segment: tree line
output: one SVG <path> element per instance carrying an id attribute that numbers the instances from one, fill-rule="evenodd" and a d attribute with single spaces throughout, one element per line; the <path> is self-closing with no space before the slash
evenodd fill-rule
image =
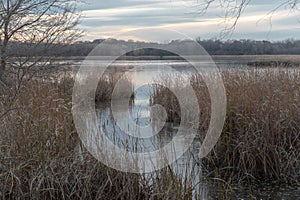
<path id="1" fill-rule="evenodd" d="M 300 40 L 292 40 L 292 39 L 281 41 L 269 42 L 271 41 L 243 40 L 225 40 L 227 41 L 219 40 L 203 40 L 197 39 L 197 42 L 211 55 L 274 55 L 285 54 L 296 55 L 300 54 Z M 44 51 L 43 44 L 38 45 L 31 43 L 12 42 L 8 49 L 8 53 L 11 57 L 18 56 L 34 56 L 36 55 L 64 57 L 77 56 L 86 56 L 98 45 L 104 41 L 103 39 L 99 39 L 92 41 L 82 41 L 69 44 L 57 44 L 55 48 L 49 49 L 48 51 Z M 109 39 L 109 42 L 105 41 L 105 45 L 109 45 L 105 52 L 99 52 L 99 55 L 103 55 L 106 56 L 114 54 L 114 49 L 116 50 L 121 46 L 129 46 L 133 49 L 135 49 L 146 42 L 134 41 L 130 40 L 126 41 L 122 40 Z M 125 54 L 128 56 L 175 56 L 171 52 L 167 52 L 159 50 L 160 46 L 165 44 L 160 44 L 152 42 L 147 45 L 153 48 L 136 50 Z M 186 45 L 191 41 L 172 40 L 168 44 L 178 45 L 178 47 Z M 34 51 L 28 51 L 33 44 L 36 47 Z"/>
<path id="2" fill-rule="evenodd" d="M 292 39 L 281 41 L 272 42 L 264 40 L 260 41 L 254 40 L 229 40 L 225 41 L 215 40 L 201 40 L 197 39 L 198 43 L 204 47 L 208 53 L 215 55 L 227 55 L 225 54 L 234 55 L 261 55 L 265 54 L 267 55 L 290 54 L 295 55 L 300 54 L 300 40 L 292 40 Z"/>

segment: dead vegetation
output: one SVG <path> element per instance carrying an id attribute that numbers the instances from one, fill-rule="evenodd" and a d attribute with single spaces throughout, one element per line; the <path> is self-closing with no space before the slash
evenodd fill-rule
<path id="1" fill-rule="evenodd" d="M 269 180 L 277 182 L 295 183 L 299 184 L 300 156 L 299 158 L 300 144 L 300 117 L 299 113 L 300 103 L 300 74 L 298 69 L 290 69 L 272 68 L 267 69 L 237 70 L 239 69 L 224 70 L 222 74 L 227 94 L 227 115 L 225 125 L 218 143 L 208 157 L 203 160 L 203 166 L 211 176 L 220 178 L 226 181 L 242 182 L 249 179 L 258 181 Z M 210 99 L 208 91 L 204 82 L 200 75 L 193 75 L 190 80 L 197 94 L 200 108 L 201 108 L 200 119 L 200 136 L 203 140 L 208 127 L 210 118 Z M 178 120 L 176 116 L 180 116 L 180 107 L 174 95 L 167 89 L 161 86 L 157 86 L 152 100 L 154 104 L 158 103 L 163 105 L 167 111 L 169 120 L 174 121 Z M 162 77 L 165 81 L 169 81 L 171 87 L 178 87 L 176 77 L 167 77 Z"/>

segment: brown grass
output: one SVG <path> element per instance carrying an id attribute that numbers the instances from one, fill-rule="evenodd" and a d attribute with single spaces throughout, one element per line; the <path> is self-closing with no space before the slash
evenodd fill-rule
<path id="1" fill-rule="evenodd" d="M 109 72 L 109 71 L 105 73 L 99 81 L 97 89 L 96 88 L 95 99 L 96 103 L 106 102 L 111 100 L 113 92 L 118 81 L 124 76 L 122 80 L 123 80 L 123 84 L 127 84 L 128 86 L 132 86 L 132 83 L 129 77 L 125 76 L 123 72 L 119 71 Z M 124 91 L 118 91 L 118 97 L 114 97 L 117 98 L 121 98 L 126 97 L 121 93 Z"/>
<path id="2" fill-rule="evenodd" d="M 295 182 L 299 185 L 300 171 L 300 139 L 300 75 L 299 70 L 277 69 L 254 70 L 225 70 L 222 74 L 227 94 L 227 115 L 225 125 L 220 139 L 213 151 L 203 162 L 204 166 L 211 175 L 228 181 L 241 181 L 250 179 L 261 180 L 269 180 L 281 182 Z M 203 139 L 208 128 L 210 117 L 210 98 L 206 87 L 201 76 L 193 75 L 190 80 L 197 94 L 200 108 L 201 108 L 200 119 L 200 137 Z M 167 89 L 161 86 L 157 86 L 152 102 L 164 105 L 169 115 L 169 120 L 176 120 L 180 113 L 179 105 L 174 95 Z M 171 86 L 174 83 L 178 82 L 175 77 L 163 77 L 164 81 L 169 81 Z"/>
<path id="3" fill-rule="evenodd" d="M 74 80 L 69 77 L 62 77 L 54 80 L 33 80 L 23 85 L 13 104 L 14 109 L 4 116 L 0 125 L 0 199 L 171 199 L 191 199 L 191 188 L 184 186 L 179 178 L 168 169 L 149 175 L 123 173 L 104 166 L 84 150 L 79 156 L 78 151 L 81 146 L 72 120 L 71 109 L 72 88 Z M 1 112 L 5 110 L 11 96 L 3 94 L 1 104 Z M 102 86 L 112 87 L 111 79 L 101 81 Z M 101 97 L 100 100 L 105 100 L 106 98 Z"/>
<path id="4" fill-rule="evenodd" d="M 23 85 L 13 104 L 10 108 L 14 108 L 3 117 L 0 126 L 0 199 L 192 199 L 193 186 L 190 182 L 176 175 L 170 167 L 149 175 L 123 173 L 109 168 L 100 163 L 83 149 L 82 160 L 77 151 L 81 146 L 74 127 L 71 112 L 71 102 L 72 88 L 74 80 L 70 77 L 64 76 L 53 80 L 33 80 Z M 203 163 L 207 170 L 217 181 L 223 179 L 227 181 L 226 185 L 249 178 L 278 180 L 286 182 L 299 182 L 299 149 L 300 117 L 299 113 L 300 77 L 299 73 L 292 73 L 282 70 L 275 74 L 273 69 L 262 74 L 257 71 L 230 71 L 222 72 L 228 97 L 227 116 L 225 126 L 220 140 L 212 153 L 205 159 Z M 200 76 L 192 76 L 191 81 L 197 92 L 201 108 L 201 122 L 200 133 L 205 133 L 209 121 L 210 103 L 206 87 Z M 168 120 L 172 121 L 180 116 L 175 97 L 166 90 L 158 86 L 153 101 L 164 104 L 170 116 Z M 99 102 L 112 98 L 105 93 L 113 90 L 116 76 L 103 80 L 98 88 Z M 6 110 L 12 97 L 8 94 L 2 94 L 0 112 Z M 226 190 L 223 199 L 231 194 Z M 177 80 L 170 77 L 175 85 Z M 202 140 L 205 135 L 201 134 Z"/>

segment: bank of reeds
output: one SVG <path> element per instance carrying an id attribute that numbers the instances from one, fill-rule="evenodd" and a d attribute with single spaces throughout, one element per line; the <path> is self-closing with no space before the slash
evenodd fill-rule
<path id="1" fill-rule="evenodd" d="M 152 174 L 132 174 L 119 172 L 109 168 L 100 163 L 84 150 L 80 153 L 81 146 L 73 122 L 71 112 L 72 85 L 74 81 L 72 77 L 64 76 L 54 80 L 33 80 L 23 85 L 19 93 L 14 98 L 15 102 L 10 108 L 6 108 L 12 98 L 2 93 L 1 98 L 1 113 L 7 109 L 12 109 L 1 119 L 0 130 L 0 199 L 192 199 L 192 193 L 195 186 L 174 174 L 171 168 L 167 168 Z M 247 71 L 231 70 L 222 73 L 227 93 L 228 100 L 226 121 L 221 138 L 211 154 L 202 162 L 208 173 L 217 180 L 224 179 L 229 184 L 233 181 L 241 181 L 251 179 L 261 180 L 268 179 L 279 181 L 299 183 L 299 149 L 300 117 L 299 113 L 300 77 L 299 72 L 269 69 L 263 72 L 256 70 Z M 191 82 L 196 91 L 201 109 L 200 136 L 203 140 L 210 118 L 210 99 L 205 84 L 199 76 L 192 76 Z M 164 88 L 157 86 L 152 102 L 163 104 L 170 115 L 169 121 L 178 120 L 180 113 L 177 100 Z M 112 91 L 116 82 L 115 78 L 111 77 L 100 81 L 98 101 L 104 101 L 112 97 L 104 95 Z M 170 87 L 182 80 L 178 77 L 170 77 L 163 80 L 170 83 Z M 175 86 L 180 89 L 180 83 Z"/>
<path id="2" fill-rule="evenodd" d="M 191 199 L 191 187 L 184 183 L 168 169 L 149 175 L 122 173 L 103 165 L 82 148 L 75 130 L 71 112 L 72 103 L 71 99 L 74 80 L 70 77 L 61 77 L 55 80 L 39 79 L 26 82 L 15 97 L 15 101 L 8 113 L 1 118 L 0 130 L 0 199 Z M 110 79 L 101 80 L 99 88 L 108 87 L 105 91 L 111 91 L 114 82 Z M 4 94 L 1 98 L 1 112 L 5 111 L 11 97 Z M 100 95 L 99 101 L 110 99 Z"/>
<path id="3" fill-rule="evenodd" d="M 124 74 L 124 73 L 120 71 L 121 72 L 115 71 L 117 72 L 106 72 L 99 81 L 98 86 L 95 93 L 95 98 L 96 104 L 97 104 L 109 101 L 112 99 L 112 95 L 116 87 L 116 85 L 120 80 L 120 78 L 123 85 L 121 87 L 125 86 L 133 88 L 130 78 L 125 75 Z M 124 93 L 126 91 L 122 91 L 122 88 L 120 88 L 120 91 L 115 92 L 117 96 L 113 98 L 122 98 L 126 97 Z"/>
<path id="4" fill-rule="evenodd" d="M 234 69 L 224 70 L 222 74 L 227 94 L 227 113 L 226 120 L 221 137 L 213 150 L 207 158 L 203 159 L 203 166 L 212 177 L 216 177 L 224 180 L 228 182 L 240 182 L 252 180 L 259 181 L 271 181 L 299 184 L 300 176 L 300 85 L 300 74 L 299 70 L 287 69 L 273 69 L 258 69 L 244 70 Z M 200 138 L 203 139 L 208 128 L 210 117 L 210 97 L 205 83 L 200 75 L 193 75 L 190 80 L 196 92 L 201 110 L 200 117 Z M 152 102 L 161 104 L 166 108 L 169 120 L 177 120 L 177 116 L 180 116 L 180 108 L 175 96 L 167 89 L 161 86 L 156 86 Z M 185 87 L 174 83 L 181 82 L 175 77 L 166 76 L 161 79 L 178 90 Z"/>

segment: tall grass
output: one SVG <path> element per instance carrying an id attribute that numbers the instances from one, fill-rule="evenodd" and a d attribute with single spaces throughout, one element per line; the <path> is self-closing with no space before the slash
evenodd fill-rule
<path id="1" fill-rule="evenodd" d="M 3 117 L 0 126 L 0 199 L 191 199 L 191 187 L 182 184 L 181 179 L 174 175 L 171 170 L 167 169 L 151 174 L 132 174 L 119 172 L 103 165 L 83 149 L 79 156 L 78 151 L 81 147 L 71 115 L 73 78 L 68 76 L 49 80 L 45 79 L 32 80 L 23 85 L 15 100 L 14 108 Z M 109 82 L 113 79 L 104 79 L 100 88 L 107 87 L 105 91 L 111 90 L 115 82 Z M 1 99 L 9 101 L 10 96 L 2 95 Z M 8 109 L 2 103 L 1 111 Z M 98 99 L 104 101 L 107 97 Z"/>
<path id="2" fill-rule="evenodd" d="M 213 150 L 208 157 L 203 160 L 203 167 L 207 170 L 210 175 L 228 181 L 241 182 L 249 179 L 259 181 L 269 180 L 286 183 L 291 182 L 299 184 L 300 176 L 300 139 L 300 74 L 299 70 L 285 69 L 273 69 L 262 69 L 240 70 L 236 69 L 224 70 L 222 74 L 227 94 L 227 113 L 225 125 L 223 129 L 221 137 Z M 190 79 L 198 97 L 199 105 L 201 110 L 200 117 L 200 138 L 203 139 L 208 128 L 210 117 L 210 99 L 208 91 L 204 82 L 200 75 L 193 75 Z M 156 86 L 152 102 L 162 104 L 167 110 L 169 116 L 169 120 L 177 120 L 172 116 L 180 116 L 180 108 L 175 96 L 167 89 L 161 86 Z M 170 85 L 180 89 L 175 83 L 179 81 L 174 77 L 161 77 L 165 81 L 169 81 Z"/>
<path id="3" fill-rule="evenodd" d="M 97 104 L 109 101 L 112 99 L 112 95 L 116 86 L 116 85 L 121 78 L 123 82 L 121 82 L 125 85 L 133 87 L 131 82 L 130 77 L 126 76 L 123 71 L 106 71 L 102 77 L 99 81 L 95 94 L 95 100 Z M 124 93 L 124 91 L 118 91 L 117 93 L 118 97 L 113 97 L 116 98 L 122 98 L 126 97 Z M 133 98 L 134 96 L 130 97 Z"/>
<path id="4" fill-rule="evenodd" d="M 195 186 L 187 177 L 183 177 L 177 174 L 169 167 L 151 174 L 132 174 L 119 172 L 103 165 L 82 148 L 75 129 L 71 114 L 73 78 L 69 76 L 64 76 L 50 80 L 42 79 L 32 80 L 23 85 L 19 93 L 15 98 L 13 109 L 1 118 L 0 131 L 0 199 L 192 199 L 197 182 Z M 203 166 L 207 168 L 207 173 L 212 175 L 217 182 L 226 181 L 229 185 L 231 181 L 242 181 L 249 178 L 280 180 L 287 182 L 292 181 L 298 183 L 299 173 L 299 137 L 300 129 L 299 100 L 300 77 L 299 72 L 293 73 L 289 71 L 281 70 L 274 73 L 273 69 L 263 73 L 259 71 L 240 71 L 232 70 L 223 72 L 223 77 L 228 97 L 227 115 L 226 122 L 221 138 L 214 150 L 203 162 Z M 197 93 L 201 110 L 201 116 L 200 138 L 204 138 L 210 118 L 210 99 L 205 84 L 199 76 L 192 76 L 191 82 Z M 169 121 L 180 120 L 180 111 L 177 106 L 178 102 L 168 89 L 157 86 L 151 103 L 160 103 L 166 106 L 169 115 Z M 102 79 L 95 95 L 99 94 L 98 101 L 104 101 L 112 97 L 107 94 L 114 89 L 118 74 L 110 78 Z M 11 97 L 7 94 L 1 94 L 1 112 L 7 110 Z M 163 80 L 170 83 L 170 87 L 180 79 L 171 76 Z M 220 193 L 221 198 L 231 198 L 229 190 Z M 78 149 L 83 149 L 79 156 Z M 181 88 L 180 83 L 175 86 Z"/>

